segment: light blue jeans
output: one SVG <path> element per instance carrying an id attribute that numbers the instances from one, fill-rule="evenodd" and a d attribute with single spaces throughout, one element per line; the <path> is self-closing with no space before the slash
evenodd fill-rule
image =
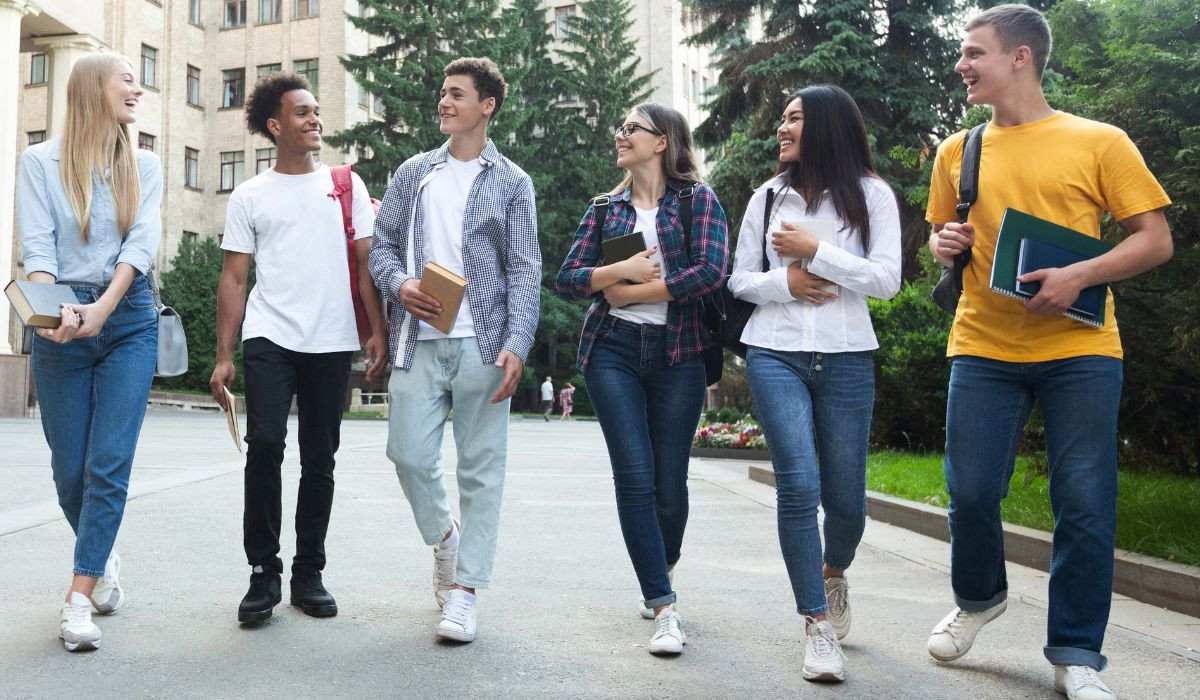
<path id="1" fill-rule="evenodd" d="M 52 454 L 52 470 L 60 505 L 75 534 L 74 574 L 101 577 L 123 517 L 133 459 L 157 359 L 157 317 L 145 277 L 137 277 L 96 337 L 75 339 L 63 345 L 35 335 L 33 348 L 32 367 L 44 433 Z M 73 287 L 80 304 L 91 304 L 105 291 L 98 287 Z"/>
<path id="2" fill-rule="evenodd" d="M 440 457 L 445 424 L 452 407 L 454 415 L 453 428 L 458 460 L 456 469 L 460 511 L 460 540 L 455 583 L 468 588 L 488 588 L 496 549 L 506 462 L 510 399 L 494 405 L 489 402 L 504 376 L 501 369 L 483 362 L 476 337 L 454 339 L 418 341 L 410 371 L 393 368 L 389 385 L 389 438 L 386 452 L 395 465 L 401 486 L 412 508 L 417 526 L 426 544 L 439 543 L 453 524 Z"/>
<path id="3" fill-rule="evenodd" d="M 874 360 L 871 352 L 818 353 L 750 347 L 747 353 L 748 378 L 754 403 L 764 432 L 776 478 L 778 531 L 782 552 L 800 614 L 813 617 L 827 612 L 821 561 L 840 571 L 850 567 L 865 528 L 866 508 L 865 472 L 874 397 Z M 818 503 L 824 508 L 824 554 L 817 522 Z"/>

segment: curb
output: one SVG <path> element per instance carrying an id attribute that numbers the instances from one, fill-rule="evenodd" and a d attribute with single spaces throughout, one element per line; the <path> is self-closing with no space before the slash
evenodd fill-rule
<path id="1" fill-rule="evenodd" d="M 704 447 L 693 447 L 690 453 L 691 457 L 703 459 L 729 459 L 755 461 L 770 461 L 769 452 L 765 450 Z"/>
<path id="2" fill-rule="evenodd" d="M 1149 604 L 1194 617 L 1200 617 L 1200 568 L 1118 549 L 1114 553 L 1113 592 Z M 949 538 L 946 509 L 901 499 L 868 490 L 868 514 L 870 518 L 947 542 Z M 1052 545 L 1051 535 L 1040 530 L 1004 523 L 1005 559 L 1011 562 L 1048 572 Z M 774 487 L 776 478 L 770 468 L 750 465 L 749 479 Z"/>

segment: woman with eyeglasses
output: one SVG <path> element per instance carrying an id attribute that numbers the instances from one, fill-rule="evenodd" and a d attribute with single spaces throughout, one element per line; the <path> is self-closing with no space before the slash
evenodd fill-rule
<path id="1" fill-rule="evenodd" d="M 78 302 L 62 306 L 60 327 L 38 330 L 33 342 L 32 370 L 59 503 L 75 535 L 73 578 L 60 613 L 59 634 L 68 652 L 99 648 L 102 636 L 90 613 L 111 614 L 123 605 L 124 595 L 118 579 L 121 561 L 113 547 L 123 517 L 132 463 L 157 359 L 157 316 L 146 277 L 158 248 L 161 228 L 162 171 L 157 155 L 135 147 L 128 133 L 143 91 L 128 59 L 113 53 L 98 53 L 81 58 L 72 68 L 66 87 L 66 113 L 62 136 L 27 148 L 21 158 L 15 199 L 25 270 L 30 282 L 70 285 Z"/>
<path id="2" fill-rule="evenodd" d="M 865 469 L 874 395 L 874 351 L 878 346 L 867 308 L 867 297 L 892 298 L 900 288 L 900 223 L 896 199 L 888 185 L 874 173 L 864 121 L 851 96 L 834 85 L 817 85 L 800 90 L 787 98 L 778 130 L 779 160 L 775 176 L 755 190 L 743 219 L 729 288 L 735 296 L 758 304 L 740 339 L 748 345 L 747 372 L 754 403 L 764 431 L 776 477 L 778 526 L 781 549 L 807 637 L 802 675 L 809 680 L 842 681 L 846 672 L 839 640 L 848 633 L 851 620 L 845 574 L 863 534 L 866 514 Z M 818 529 L 817 504 L 824 508 L 824 551 Z M 769 269 L 763 271 L 764 234 Z"/>
<path id="3" fill-rule="evenodd" d="M 700 184 L 689 127 L 682 113 L 654 102 L 634 107 L 615 134 L 616 162 L 627 174 L 609 194 L 595 199 L 584 215 L 557 279 L 557 294 L 568 299 L 593 298 L 582 329 L 577 364 L 583 372 L 589 397 L 602 428 L 613 470 L 620 527 L 642 592 L 641 615 L 657 622 L 648 650 L 653 654 L 680 654 L 686 638 L 674 606 L 673 569 L 679 559 L 688 513 L 687 472 L 690 450 L 704 399 L 706 379 L 701 354 L 710 341 L 700 322 L 702 296 L 720 286 L 728 259 L 726 215 L 712 189 Z M 637 247 L 644 249 L 625 259 L 605 260 L 601 242 L 640 233 Z M 685 231 L 681 209 L 691 207 L 691 231 Z"/>

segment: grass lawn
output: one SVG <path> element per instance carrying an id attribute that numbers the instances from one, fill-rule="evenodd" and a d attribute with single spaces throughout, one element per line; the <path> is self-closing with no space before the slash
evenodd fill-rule
<path id="1" fill-rule="evenodd" d="M 1200 480 L 1157 474 L 1119 472 L 1116 545 L 1120 548 L 1200 567 Z M 870 454 L 867 469 L 867 489 L 940 507 L 948 506 L 941 455 L 924 455 L 892 451 L 883 451 Z M 1021 456 L 1017 461 L 1008 496 L 1002 503 L 1002 516 L 1005 522 L 1047 531 L 1053 528 L 1053 517 L 1050 509 L 1047 477 L 1036 473 L 1028 477 L 1032 460 Z"/>

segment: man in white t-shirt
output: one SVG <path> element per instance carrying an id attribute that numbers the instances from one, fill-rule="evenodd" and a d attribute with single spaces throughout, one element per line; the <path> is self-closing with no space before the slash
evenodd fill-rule
<path id="1" fill-rule="evenodd" d="M 549 415 L 551 414 L 553 406 L 553 386 L 551 377 L 547 376 L 542 384 L 540 388 L 541 392 L 541 403 L 544 414 L 544 420 L 549 422 Z"/>
<path id="2" fill-rule="evenodd" d="M 321 573 L 326 562 L 324 546 L 334 491 L 333 472 L 352 354 L 360 348 L 352 294 L 345 228 L 330 169 L 314 161 L 313 154 L 321 149 L 323 127 L 317 103 L 305 78 L 293 73 L 277 73 L 261 78 L 245 105 L 248 130 L 266 137 L 277 146 L 277 164 L 238 186 L 229 198 L 223 242 L 224 260 L 218 295 L 216 366 L 210 382 L 214 397 L 227 411 L 225 392 L 237 376 L 232 356 L 239 325 L 242 333 L 247 417 L 244 519 L 244 547 L 252 571 L 249 590 L 238 608 L 239 622 L 264 622 L 281 599 L 281 471 L 289 412 L 294 395 L 298 406 L 301 473 L 296 512 L 296 552 L 292 566 L 290 602 L 314 617 L 336 616 L 336 602 L 323 585 Z M 366 264 L 375 220 L 371 202 L 363 182 L 353 175 L 353 222 L 358 288 L 372 331 L 364 347 L 369 379 L 380 373 L 387 340 L 380 298 L 371 281 Z M 246 302 L 246 287 L 251 256 L 256 267 L 256 282 Z"/>
<path id="3" fill-rule="evenodd" d="M 508 84 L 490 59 L 464 58 L 448 64 L 437 107 L 442 131 L 450 140 L 438 149 L 412 157 L 397 169 L 379 210 L 369 263 L 378 288 L 391 299 L 390 357 L 395 366 L 389 384 L 390 421 L 387 454 L 393 461 L 422 537 L 434 550 L 434 593 L 443 613 L 436 634 L 466 643 L 476 638 L 476 590 L 489 586 L 497 541 L 501 498 L 506 465 L 509 403 L 521 377 L 538 319 L 541 271 L 533 187 L 529 176 L 505 157 L 487 137 L 487 126 L 502 104 Z M 420 278 L 427 262 L 435 262 L 467 280 L 466 297 L 448 334 L 428 324 L 442 312 L 438 300 L 419 291 Z M 452 519 L 440 461 L 441 440 L 451 405 L 454 413 L 461 526 Z"/>

